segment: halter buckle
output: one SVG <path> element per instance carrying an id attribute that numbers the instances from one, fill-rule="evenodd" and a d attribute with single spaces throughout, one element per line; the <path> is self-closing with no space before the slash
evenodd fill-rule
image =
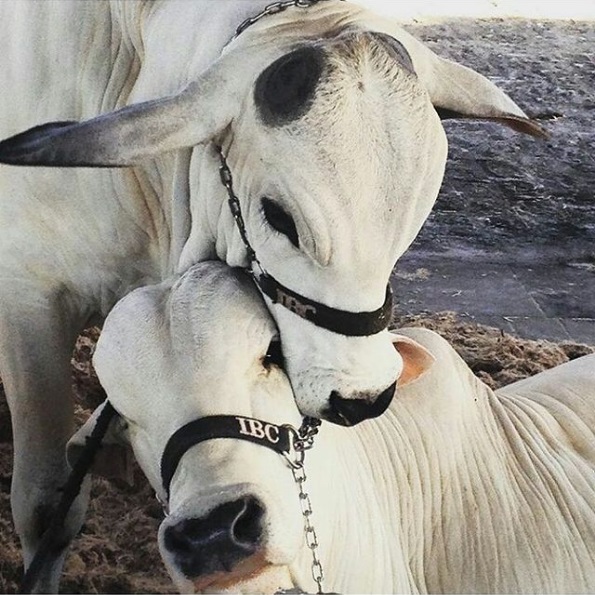
<path id="1" fill-rule="evenodd" d="M 297 430 L 291 425 L 286 424 L 282 427 L 287 430 L 289 438 L 289 448 L 281 454 L 289 465 L 291 469 L 296 470 L 303 467 L 305 455 L 305 450 L 297 446 L 301 442 L 301 438 Z"/>

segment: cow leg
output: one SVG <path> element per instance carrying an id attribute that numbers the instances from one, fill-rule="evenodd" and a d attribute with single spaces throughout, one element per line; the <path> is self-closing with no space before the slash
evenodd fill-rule
<path id="1" fill-rule="evenodd" d="M 70 361 L 74 343 L 82 325 L 74 304 L 64 292 L 57 292 L 50 296 L 43 294 L 34 284 L 11 281 L 0 286 L 0 370 L 11 413 L 14 438 L 14 462 L 11 495 L 12 511 L 16 529 L 22 544 L 25 567 L 29 565 L 60 496 L 59 488 L 65 483 L 68 473 L 65 455 L 65 445 L 74 428 Z M 88 481 L 74 503 L 63 530 L 56 538 L 56 545 L 40 577 L 36 592 L 57 592 L 67 546 L 78 532 L 83 521 L 88 499 Z"/>

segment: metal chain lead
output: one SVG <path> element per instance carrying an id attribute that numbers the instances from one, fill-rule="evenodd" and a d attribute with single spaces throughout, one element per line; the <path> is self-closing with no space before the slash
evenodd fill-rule
<path id="1" fill-rule="evenodd" d="M 296 467 L 292 467 L 292 472 L 299 489 L 299 497 L 302 514 L 304 518 L 304 528 L 307 547 L 310 549 L 312 556 L 311 575 L 317 585 L 317 594 L 324 594 L 323 586 L 324 572 L 318 553 L 319 544 L 316 532 L 311 520 L 311 517 L 313 512 L 310 498 L 304 487 L 307 477 L 303 465 L 303 460 Z"/>
<path id="2" fill-rule="evenodd" d="M 219 170 L 222 183 L 227 190 L 228 198 L 228 204 L 233 217 L 235 221 L 242 241 L 247 252 L 248 258 L 251 264 L 253 263 L 257 265 L 263 275 L 264 271 L 248 239 L 244 221 L 242 215 L 239 199 L 235 193 L 233 187 L 233 177 L 221 147 L 217 146 L 216 148 L 218 152 L 220 160 L 220 165 Z M 251 267 L 248 271 L 252 273 Z"/>
<path id="3" fill-rule="evenodd" d="M 317 594 L 324 593 L 323 586 L 324 574 L 322 565 L 318 553 L 318 538 L 311 519 L 312 515 L 312 504 L 304 485 L 307 479 L 304 467 L 304 459 L 305 451 L 313 447 L 315 437 L 321 424 L 320 420 L 306 416 L 299 430 L 294 432 L 292 447 L 292 452 L 288 452 L 285 457 L 292 471 L 294 479 L 298 486 L 300 506 L 304 520 L 304 528 L 306 543 L 312 554 L 311 574 L 317 585 Z"/>
<path id="4" fill-rule="evenodd" d="M 284 0 L 275 2 L 265 7 L 262 12 L 245 20 L 237 27 L 234 39 L 240 35 L 243 31 L 263 18 L 267 16 L 270 16 L 284 11 L 291 7 L 306 8 L 327 0 Z"/>

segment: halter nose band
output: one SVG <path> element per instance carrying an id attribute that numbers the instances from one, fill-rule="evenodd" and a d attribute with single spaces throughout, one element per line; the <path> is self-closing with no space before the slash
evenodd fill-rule
<path id="1" fill-rule="evenodd" d="M 273 302 L 281 305 L 295 314 L 319 327 L 324 328 L 332 332 L 346 336 L 360 337 L 373 335 L 386 329 L 390 321 L 392 313 L 392 291 L 390 285 L 387 286 L 384 304 L 375 311 L 361 312 L 352 312 L 336 309 L 325 305 L 300 295 L 284 286 L 271 276 L 266 273 L 254 273 L 254 280 L 264 295 L 268 296 Z"/>
<path id="2" fill-rule="evenodd" d="M 251 442 L 268 448 L 282 455 L 291 451 L 293 437 L 296 433 L 295 429 L 285 425 L 281 426 L 244 416 L 216 415 L 200 418 L 191 422 L 178 429 L 170 438 L 165 447 L 161 461 L 161 475 L 163 487 L 169 501 L 171 482 L 182 457 L 190 448 L 204 441 L 221 438 L 229 438 Z"/>

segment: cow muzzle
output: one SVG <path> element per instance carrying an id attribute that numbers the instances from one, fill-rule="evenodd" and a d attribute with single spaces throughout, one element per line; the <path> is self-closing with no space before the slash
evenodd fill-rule
<path id="1" fill-rule="evenodd" d="M 324 413 L 324 419 L 336 424 L 346 426 L 353 426 L 365 420 L 374 418 L 383 414 L 390 404 L 395 393 L 396 386 L 396 382 L 380 393 L 380 394 L 372 396 L 368 395 L 359 395 L 358 398 L 344 398 L 338 391 L 333 391 L 329 399 L 329 406 Z"/>
<path id="2" fill-rule="evenodd" d="M 179 520 L 171 524 L 167 524 L 163 531 L 163 545 L 171 556 L 175 565 L 187 578 L 198 579 L 208 577 L 212 582 L 218 574 L 225 575 L 227 580 L 237 580 L 241 576 L 258 571 L 263 565 L 263 558 L 256 555 L 263 540 L 264 505 L 255 497 L 249 495 L 219 505 L 201 518 L 190 518 Z"/>
<path id="3" fill-rule="evenodd" d="M 306 417 L 298 430 L 287 424 L 280 425 L 245 416 L 215 415 L 196 419 L 181 427 L 172 434 L 164 449 L 161 460 L 162 498 L 158 497 L 164 506 L 166 517 L 160 529 L 160 543 L 164 559 L 175 581 L 182 585 L 189 580 L 200 591 L 244 584 L 248 592 L 253 592 L 254 585 L 270 581 L 277 583 L 274 590 L 287 587 L 291 582 L 285 562 L 279 567 L 278 553 L 272 556 L 277 560 L 274 565 L 269 558 L 269 533 L 271 521 L 262 500 L 249 491 L 236 499 L 216 503 L 202 516 L 180 516 L 180 507 L 170 517 L 169 504 L 173 479 L 181 460 L 189 449 L 203 442 L 215 439 L 234 439 L 264 446 L 280 455 L 294 474 L 303 468 L 304 454 L 312 445 L 321 422 Z M 238 489 L 229 493 L 238 494 Z"/>

